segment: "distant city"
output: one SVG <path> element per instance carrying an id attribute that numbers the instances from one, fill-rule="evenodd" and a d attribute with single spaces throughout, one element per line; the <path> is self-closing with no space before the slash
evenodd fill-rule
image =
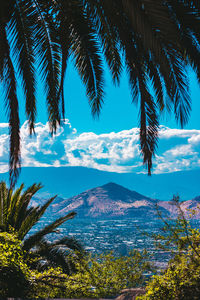
<path id="1" fill-rule="evenodd" d="M 163 201 L 152 199 L 115 183 L 111 182 L 102 186 L 94 188 L 68 199 L 57 197 L 40 222 L 33 230 L 35 230 L 47 224 L 60 215 L 64 215 L 71 211 L 77 211 L 77 216 L 73 219 L 63 224 L 59 229 L 59 233 L 64 236 L 66 235 L 76 237 L 84 245 L 86 250 L 92 253 L 99 253 L 113 251 L 119 255 L 127 255 L 131 250 L 135 249 L 142 250 L 146 249 L 151 256 L 151 260 L 155 261 L 161 267 L 165 265 L 169 258 L 169 252 L 156 249 L 152 235 L 160 233 L 163 223 L 158 217 L 155 205 L 157 204 L 163 217 L 176 217 L 178 211 L 171 201 Z M 197 212 L 195 219 L 191 221 L 195 226 L 199 226 L 200 222 L 200 211 L 197 206 L 200 205 L 200 197 L 195 197 L 194 199 L 181 202 L 181 207 L 186 216 L 188 215 L 188 209 L 195 209 Z M 42 204 L 44 199 L 36 196 L 32 201 L 32 205 Z M 49 237 L 50 240 L 57 238 L 57 232 Z"/>

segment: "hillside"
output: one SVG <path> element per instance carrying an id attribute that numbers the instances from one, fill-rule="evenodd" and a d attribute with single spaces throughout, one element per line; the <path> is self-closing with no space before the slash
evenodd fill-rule
<path id="1" fill-rule="evenodd" d="M 123 186 L 111 182 L 102 186 L 91 189 L 68 199 L 57 198 L 55 202 L 52 206 L 51 212 L 59 215 L 63 215 L 71 211 L 77 211 L 78 217 L 101 218 L 128 217 L 136 217 L 155 218 L 157 214 L 156 205 L 158 205 L 159 209 L 164 215 L 175 216 L 177 212 L 176 208 L 171 201 L 162 201 L 150 198 L 136 192 L 123 187 Z M 196 197 L 196 198 L 182 202 L 181 206 L 184 212 L 188 214 L 187 209 L 197 209 L 198 205 L 200 205 L 200 197 Z M 200 218 L 200 213 L 198 213 L 196 217 Z"/>

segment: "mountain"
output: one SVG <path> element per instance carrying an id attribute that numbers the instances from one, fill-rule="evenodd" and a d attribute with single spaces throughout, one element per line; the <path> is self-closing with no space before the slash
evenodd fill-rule
<path id="1" fill-rule="evenodd" d="M 177 215 L 177 209 L 172 201 L 162 201 L 150 198 L 136 192 L 123 187 L 123 186 L 111 182 L 102 186 L 91 189 L 68 199 L 57 198 L 55 203 L 52 204 L 51 209 L 51 214 L 64 215 L 71 211 L 76 211 L 79 218 L 101 218 L 105 219 L 110 218 L 127 217 L 140 218 L 155 218 L 157 215 L 156 204 L 163 216 L 171 216 L 173 217 Z M 189 214 L 188 209 L 193 209 L 197 210 L 197 206 L 200 205 L 200 197 L 196 197 L 195 199 L 181 202 L 181 208 L 187 215 Z M 200 218 L 200 213 L 198 213 L 196 218 Z"/>
<path id="2" fill-rule="evenodd" d="M 44 168 L 44 167 L 22 168 L 17 185 L 24 182 L 26 186 L 32 185 L 35 181 L 37 183 L 41 182 L 44 187 L 41 191 L 40 195 L 44 196 L 53 195 L 57 195 L 63 198 L 68 198 L 80 193 L 83 191 L 93 188 L 96 186 L 101 186 L 109 182 L 114 182 L 131 190 L 137 190 L 138 193 L 144 194 L 151 198 L 155 198 L 163 200 L 171 200 L 174 194 L 179 194 L 182 201 L 183 200 L 191 199 L 200 194 L 199 182 L 200 178 L 200 169 L 196 170 L 163 174 L 154 174 L 151 176 L 147 176 L 147 174 L 121 173 L 107 172 L 81 167 L 58 167 L 60 168 L 50 167 Z M 0 180 L 4 180 L 8 181 L 9 174 L 5 173 L 0 175 Z"/>
<path id="3" fill-rule="evenodd" d="M 52 205 L 53 211 L 58 213 L 62 215 L 67 213 L 67 212 L 75 210 L 79 217 L 88 217 L 93 218 L 98 217 L 98 218 L 102 217 L 106 218 L 110 217 L 127 216 L 131 216 L 145 213 L 152 214 L 152 209 L 155 205 L 155 200 L 128 189 L 122 186 L 111 182 L 102 186 L 91 189 L 84 192 L 78 195 L 62 201 L 56 202 L 58 203 Z"/>
<path id="4" fill-rule="evenodd" d="M 169 216 L 173 217 L 177 215 L 177 209 L 172 201 L 163 201 L 145 196 L 135 191 L 132 191 L 122 186 L 112 182 L 110 182 L 102 186 L 90 189 L 77 195 L 67 199 L 59 198 L 58 196 L 51 206 L 51 214 L 63 215 L 71 211 L 76 211 L 79 218 L 111 218 L 127 216 L 128 217 L 136 217 L 155 218 L 157 215 L 156 204 L 158 207 L 160 212 L 165 216 Z M 187 217 L 190 213 L 188 210 L 194 209 L 197 213 L 195 218 L 200 218 L 200 210 L 197 209 L 200 204 L 200 196 L 190 200 L 181 202 L 181 208 Z M 42 204 L 42 200 L 39 198 L 34 198 L 34 202 L 38 204 Z"/>

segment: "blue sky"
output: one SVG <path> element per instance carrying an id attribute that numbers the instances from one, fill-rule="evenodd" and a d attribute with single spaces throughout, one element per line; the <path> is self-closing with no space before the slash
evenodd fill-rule
<path id="1" fill-rule="evenodd" d="M 110 74 L 107 68 L 105 66 L 105 93 L 104 104 L 102 108 L 100 118 L 95 120 L 91 115 L 90 109 L 83 84 L 82 84 L 78 74 L 70 62 L 66 73 L 65 86 L 65 102 L 66 118 L 69 119 L 72 126 L 76 128 L 79 133 L 90 131 L 92 131 L 98 134 L 107 132 L 115 131 L 117 132 L 126 129 L 130 129 L 138 126 L 138 109 L 134 103 L 133 105 L 128 83 L 128 79 L 125 72 L 122 74 L 120 86 L 114 87 Z M 192 109 L 190 118 L 188 124 L 183 128 L 188 129 L 200 129 L 199 114 L 199 106 L 200 88 L 197 82 L 194 72 L 189 71 L 190 87 L 192 103 Z M 37 92 L 37 110 L 38 114 L 37 121 L 46 123 L 47 119 L 47 114 L 43 87 L 40 83 Z M 165 113 L 160 116 L 160 124 L 173 128 L 180 128 L 174 120 L 173 114 L 170 115 Z M 25 123 L 26 117 L 24 108 L 25 106 L 23 94 L 20 88 L 18 88 L 18 93 L 20 100 L 20 116 L 21 124 Z M 1 109 L 0 116 L 0 122 L 7 122 L 5 110 Z"/>
<path id="2" fill-rule="evenodd" d="M 75 70 L 71 67 L 70 67 L 67 74 L 68 82 L 66 79 L 65 88 L 66 110 L 66 115 L 69 119 L 72 125 L 76 127 L 79 132 L 92 131 L 96 133 L 101 133 L 115 131 L 120 131 L 126 129 L 130 129 L 138 126 L 138 109 L 135 104 L 132 104 L 132 100 L 128 83 L 128 79 L 125 72 L 123 73 L 119 87 L 114 87 L 110 75 L 108 71 L 106 71 L 106 85 L 105 90 L 106 94 L 105 98 L 105 102 L 103 106 L 99 120 L 94 120 L 91 115 L 85 94 L 82 92 L 85 90 L 81 83 Z M 185 127 L 187 129 L 200 129 L 199 114 L 198 115 L 199 107 L 200 88 L 197 82 L 195 74 L 191 71 L 189 73 L 192 104 L 192 110 L 189 122 Z M 165 114 L 160 117 L 160 124 L 173 128 L 177 128 L 178 126 L 174 119 L 173 115 Z M 69 80 L 71 76 L 72 80 Z"/>
<path id="3" fill-rule="evenodd" d="M 119 172 L 146 172 L 143 167 L 139 149 L 138 122 L 138 109 L 132 102 L 127 78 L 125 72 L 122 76 L 120 87 L 114 87 L 108 71 L 106 70 L 105 83 L 105 100 L 99 120 L 94 120 L 91 115 L 87 99 L 85 95 L 85 88 L 82 84 L 77 73 L 71 63 L 67 70 L 65 84 L 65 105 L 67 122 L 64 127 L 60 129 L 54 139 L 51 138 L 48 132 L 47 116 L 43 88 L 40 84 L 37 92 L 37 105 L 38 113 L 36 129 L 36 137 L 29 138 L 24 109 L 24 101 L 22 91 L 18 88 L 18 93 L 20 100 L 20 111 L 22 143 L 22 166 L 39 166 L 43 167 L 54 166 L 83 166 L 106 171 Z M 192 110 L 189 122 L 182 131 L 176 123 L 172 115 L 162 115 L 160 121 L 162 125 L 160 133 L 160 141 L 157 155 L 154 161 L 154 173 L 158 174 L 163 173 L 185 170 L 198 169 L 200 166 L 200 136 L 199 111 L 199 101 L 200 89 L 196 80 L 194 72 L 189 71 L 192 104 Z M 8 151 L 8 128 L 6 124 L 7 120 L 5 115 L 5 111 L 1 110 L 0 117 L 0 173 L 7 171 Z"/>

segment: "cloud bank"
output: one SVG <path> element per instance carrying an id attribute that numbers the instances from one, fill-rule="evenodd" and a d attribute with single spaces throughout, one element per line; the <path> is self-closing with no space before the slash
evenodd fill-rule
<path id="1" fill-rule="evenodd" d="M 52 166 L 56 167 L 65 166 L 82 166 L 110 172 L 116 172 L 120 173 L 127 172 L 146 172 L 142 163 L 142 157 L 140 153 L 139 140 L 139 132 L 138 128 L 103 134 L 98 135 L 92 132 L 86 132 L 79 135 L 68 120 L 66 120 L 61 128 L 59 128 L 55 136 L 51 137 L 49 133 L 49 128 L 48 124 L 37 123 L 35 129 L 36 135 L 29 137 L 28 124 L 26 121 L 21 128 L 21 145 L 22 167 L 48 167 Z M 200 130 L 190 130 L 172 129 L 162 126 L 160 126 L 158 152 L 153 160 L 154 166 L 153 173 L 158 174 L 186 170 L 196 169 L 200 167 Z M 8 172 L 9 140 L 9 126 L 5 123 L 0 123 L 0 173 Z"/>

